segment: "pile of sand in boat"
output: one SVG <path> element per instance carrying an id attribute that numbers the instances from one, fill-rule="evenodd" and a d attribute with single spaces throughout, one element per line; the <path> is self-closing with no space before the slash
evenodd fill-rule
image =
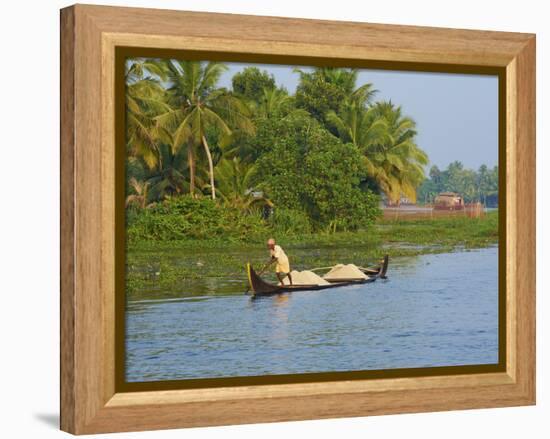
<path id="1" fill-rule="evenodd" d="M 291 273 L 292 281 L 293 285 L 326 285 L 330 283 L 329 281 L 335 282 L 341 280 L 343 281 L 368 279 L 368 276 L 364 273 L 354 264 L 338 264 L 333 267 L 325 274 L 322 277 L 313 272 L 308 270 L 300 271 L 293 270 Z M 283 282 L 286 286 L 290 284 L 288 277 L 284 278 Z"/>

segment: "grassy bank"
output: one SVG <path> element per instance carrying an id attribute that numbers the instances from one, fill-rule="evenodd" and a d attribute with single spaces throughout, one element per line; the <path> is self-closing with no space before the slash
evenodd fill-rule
<path id="1" fill-rule="evenodd" d="M 444 251 L 451 251 L 458 246 L 468 248 L 481 248 L 498 243 L 498 211 L 488 212 L 486 216 L 478 219 L 463 217 L 430 219 L 406 220 L 397 221 L 385 220 L 378 222 L 375 228 L 380 240 L 385 244 L 396 247 L 398 254 L 400 245 L 404 244 L 420 246 L 424 249 L 417 250 L 421 253 L 427 252 L 432 253 Z"/>
<path id="2" fill-rule="evenodd" d="M 388 252 L 392 256 L 400 256 L 451 251 L 458 246 L 466 248 L 481 248 L 498 242 L 498 211 L 487 213 L 484 218 L 474 219 L 461 217 L 453 218 L 406 220 L 401 221 L 381 220 L 367 230 L 351 232 L 301 234 L 290 236 L 276 235 L 277 241 L 287 248 L 318 247 L 328 248 L 332 247 L 359 246 L 389 248 Z M 195 239 L 163 242 L 153 241 L 138 241 L 129 246 L 129 252 L 147 252 L 159 249 L 171 251 L 176 249 L 190 251 L 204 250 L 253 249 L 260 246 L 264 251 L 266 236 L 255 236 L 246 242 L 237 242 L 220 238 L 199 240 Z"/>
<path id="3" fill-rule="evenodd" d="M 481 248 L 496 244 L 498 240 L 498 212 L 492 212 L 481 219 L 459 218 L 449 218 L 433 220 L 380 221 L 368 230 L 355 232 L 344 232 L 332 234 L 306 234 L 289 237 L 275 236 L 290 256 L 293 268 L 300 270 L 308 268 L 326 266 L 341 262 L 352 262 L 362 266 L 374 262 L 385 253 L 393 257 L 448 252 L 461 248 Z M 127 285 L 130 299 L 144 298 L 177 297 L 184 291 L 188 294 L 243 293 L 245 286 L 244 263 L 249 262 L 259 267 L 269 259 L 264 242 L 267 236 L 239 243 L 217 239 L 207 240 L 185 240 L 162 243 L 147 241 L 134 242 L 128 249 L 128 266 Z"/>

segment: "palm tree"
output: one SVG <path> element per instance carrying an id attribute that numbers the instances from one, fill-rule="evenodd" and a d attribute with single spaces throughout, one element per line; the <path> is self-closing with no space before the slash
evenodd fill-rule
<path id="1" fill-rule="evenodd" d="M 313 83 L 318 79 L 338 87 L 347 95 L 352 95 L 358 91 L 363 92 L 367 92 L 369 100 L 377 91 L 372 89 L 372 84 L 368 83 L 356 89 L 356 85 L 358 74 L 358 69 L 349 69 L 330 67 L 323 67 L 319 68 L 315 68 L 313 72 L 307 72 L 295 67 L 294 72 L 299 73 L 301 82 L 309 83 Z"/>
<path id="2" fill-rule="evenodd" d="M 256 117 L 261 119 L 278 118 L 284 119 L 294 115 L 308 115 L 306 110 L 295 108 L 294 103 L 294 97 L 289 95 L 287 91 L 283 88 L 263 88 L 261 97 L 258 104 L 252 103 L 253 107 L 252 110 Z"/>
<path id="3" fill-rule="evenodd" d="M 262 118 L 267 118 L 279 116 L 284 113 L 286 109 L 290 106 L 292 99 L 284 89 L 274 88 L 263 88 L 259 103 L 255 112 L 257 117 Z"/>
<path id="4" fill-rule="evenodd" d="M 253 182 L 256 175 L 256 165 L 242 162 L 239 158 L 235 157 L 232 159 L 222 159 L 216 166 L 218 185 L 217 191 L 224 203 L 228 204 L 244 211 L 249 212 L 255 207 L 272 206 L 271 201 L 265 197 L 262 192 L 255 190 Z"/>
<path id="5" fill-rule="evenodd" d="M 344 104 L 339 114 L 331 110 L 327 115 L 328 122 L 335 127 L 339 137 L 345 142 L 350 142 L 364 151 L 369 149 L 373 144 L 382 143 L 387 136 L 388 126 L 386 120 L 378 114 L 375 108 L 366 108 L 363 102 L 363 96 L 358 99 L 350 98 Z"/>
<path id="6" fill-rule="evenodd" d="M 129 207 L 131 205 L 135 205 L 142 209 L 150 206 L 149 202 L 149 190 L 150 186 L 149 182 L 138 181 L 134 176 L 129 181 L 129 186 L 133 189 L 135 193 L 127 196 L 126 201 L 126 207 Z"/>
<path id="7" fill-rule="evenodd" d="M 169 110 L 169 106 L 164 101 L 164 91 L 159 80 L 150 75 L 157 75 L 161 80 L 165 77 L 162 71 L 154 61 L 139 59 L 134 59 L 126 64 L 125 80 L 127 89 L 126 94 L 126 132 L 127 146 L 131 154 L 135 157 L 140 157 L 150 169 L 155 167 L 159 159 L 158 142 L 159 138 L 166 137 L 166 133 L 157 127 L 153 117 Z"/>
<path id="8" fill-rule="evenodd" d="M 327 114 L 327 120 L 336 130 L 340 138 L 345 142 L 350 142 L 357 146 L 364 154 L 367 173 L 391 202 L 398 202 L 402 194 L 416 202 L 416 189 L 425 178 L 423 166 L 427 164 L 427 155 L 413 142 L 416 134 L 414 120 L 402 116 L 402 111 L 400 107 L 395 108 L 391 102 L 381 102 L 369 107 L 370 90 L 360 88 L 346 99 L 339 113 L 331 111 Z"/>
<path id="9" fill-rule="evenodd" d="M 149 175 L 147 182 L 150 186 L 149 197 L 152 200 L 162 200 L 174 195 L 183 193 L 184 191 L 188 190 L 187 175 L 184 174 L 185 164 L 185 155 L 183 149 L 178 149 L 175 154 L 171 145 L 161 144 L 159 147 L 159 155 L 161 158 L 156 166 Z"/>
<path id="10" fill-rule="evenodd" d="M 381 189 L 391 201 L 398 202 L 402 194 L 416 202 L 416 189 L 425 179 L 424 167 L 428 162 L 428 158 L 425 152 L 421 150 L 415 142 L 416 130 L 416 124 L 411 118 L 403 116 L 401 107 L 396 107 L 390 102 L 379 102 L 374 105 L 375 114 L 384 119 L 387 126 L 387 131 L 381 142 L 375 142 L 363 151 L 367 158 L 367 167 Z"/>
<path id="11" fill-rule="evenodd" d="M 189 171 L 189 191 L 193 197 L 195 190 L 195 172 L 196 160 L 195 146 L 202 145 L 208 161 L 211 193 L 212 198 L 216 199 L 216 193 L 214 177 L 214 166 L 210 149 L 207 139 L 207 128 L 219 132 L 219 138 L 229 137 L 233 131 L 233 127 L 249 132 L 253 132 L 253 126 L 248 116 L 248 109 L 242 101 L 225 90 L 216 88 L 221 75 L 227 68 L 224 64 L 216 62 L 209 62 L 168 60 L 162 63 L 170 85 L 168 92 L 168 101 L 171 108 L 163 114 L 156 117 L 158 126 L 169 130 L 172 134 L 172 147 L 174 153 L 183 146 L 187 145 L 187 155 Z"/>
<path id="12" fill-rule="evenodd" d="M 479 201 L 486 205 L 486 196 L 489 189 L 489 172 L 488 167 L 484 164 L 482 164 L 479 169 L 477 173 L 477 181 L 478 195 Z"/>
<path id="13" fill-rule="evenodd" d="M 298 88 L 310 95 L 309 98 L 312 101 L 308 104 L 313 106 L 313 113 L 317 113 L 318 116 L 325 116 L 327 112 L 339 110 L 341 103 L 353 99 L 359 104 L 367 105 L 378 90 L 373 90 L 373 85 L 368 83 L 356 88 L 358 73 L 358 69 L 349 69 L 326 67 L 321 68 L 316 68 L 311 72 L 304 71 L 298 68 L 293 71 L 300 74 L 300 83 Z M 320 97 L 314 95 L 321 93 Z"/>

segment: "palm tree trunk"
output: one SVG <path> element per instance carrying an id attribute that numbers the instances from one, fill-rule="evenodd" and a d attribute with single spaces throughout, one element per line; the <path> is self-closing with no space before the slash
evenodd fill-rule
<path id="1" fill-rule="evenodd" d="M 204 147 L 207 156 L 209 167 L 210 184 L 211 188 L 212 198 L 214 201 L 216 197 L 215 191 L 215 187 L 214 174 L 213 163 L 211 153 L 209 149 L 207 141 L 204 135 L 202 135 L 202 143 Z"/>
<path id="2" fill-rule="evenodd" d="M 190 193 L 191 197 L 194 197 L 195 187 L 195 161 L 194 156 L 193 145 L 191 141 L 189 141 L 188 146 L 188 164 L 190 176 Z"/>

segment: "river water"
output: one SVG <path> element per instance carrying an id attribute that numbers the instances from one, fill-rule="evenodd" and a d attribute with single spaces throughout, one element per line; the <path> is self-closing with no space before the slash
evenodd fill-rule
<path id="1" fill-rule="evenodd" d="M 210 295 L 154 300 L 140 300 L 127 302 L 126 341 L 126 378 L 128 382 L 318 372 L 483 364 L 498 363 L 498 249 L 494 247 L 485 249 L 391 259 L 387 280 L 323 291 L 299 292 L 255 299 L 245 295 Z"/>

